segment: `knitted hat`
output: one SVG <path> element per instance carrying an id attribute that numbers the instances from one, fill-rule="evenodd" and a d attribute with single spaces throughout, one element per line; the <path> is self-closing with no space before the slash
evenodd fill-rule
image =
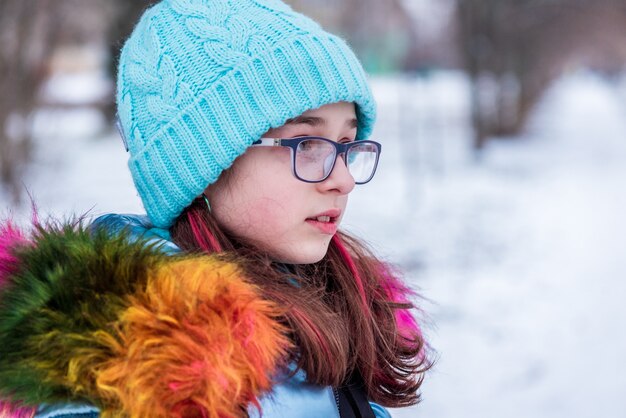
<path id="1" fill-rule="evenodd" d="M 118 113 L 121 131 L 130 154 L 129 167 L 136 187 L 149 217 L 156 226 L 166 228 L 172 225 L 177 216 L 240 155 L 266 132 L 311 109 L 339 101 L 353 102 L 357 105 L 358 139 L 369 137 L 375 118 L 375 105 L 362 66 L 343 40 L 326 32 L 317 24 L 278 0 L 164 0 L 146 11 L 122 49 L 119 66 L 117 89 Z"/>

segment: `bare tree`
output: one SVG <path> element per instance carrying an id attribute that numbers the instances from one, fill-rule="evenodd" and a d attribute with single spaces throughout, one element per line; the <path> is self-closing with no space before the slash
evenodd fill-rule
<path id="1" fill-rule="evenodd" d="M 32 119 L 38 103 L 41 87 L 48 77 L 51 59 L 60 46 L 71 45 L 82 47 L 104 42 L 110 45 L 111 61 L 111 78 L 114 79 L 114 67 L 122 40 L 129 34 L 139 15 L 151 2 L 116 0 L 108 2 L 97 0 L 0 0 L 0 7 L 0 179 L 0 186 L 8 191 L 14 203 L 18 203 L 23 191 L 21 180 L 31 156 L 34 145 L 32 134 Z M 112 96 L 102 104 L 102 110 L 112 118 L 114 111 L 114 101 Z"/>
<path id="2" fill-rule="evenodd" d="M 525 123 L 530 111 L 552 81 L 577 59 L 585 58 L 579 64 L 589 66 L 623 66 L 626 61 L 626 7 L 621 0 L 458 0 L 459 31 L 463 65 L 472 80 L 472 117 L 475 134 L 475 148 L 481 148 L 489 136 L 511 135 L 519 132 Z"/>
<path id="3" fill-rule="evenodd" d="M 32 148 L 30 119 L 36 102 L 39 87 L 45 78 L 47 61 L 51 54 L 57 33 L 58 25 L 56 25 L 57 11 L 55 2 L 51 0 L 1 0 L 0 5 L 0 89 L 1 93 L 0 98 L 0 183 L 5 185 L 16 202 L 20 196 L 20 173 L 29 157 Z"/>

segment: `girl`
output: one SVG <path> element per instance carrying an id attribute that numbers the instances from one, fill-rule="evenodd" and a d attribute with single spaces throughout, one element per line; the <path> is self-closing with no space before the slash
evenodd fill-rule
<path id="1" fill-rule="evenodd" d="M 399 407 L 416 403 L 424 372 L 429 368 L 422 336 L 410 312 L 409 291 L 396 278 L 394 271 L 376 258 L 359 241 L 338 230 L 351 190 L 373 177 L 382 146 L 368 138 L 375 120 L 375 105 L 361 65 L 345 43 L 277 0 L 165 0 L 147 10 L 123 48 L 119 64 L 117 96 L 120 129 L 130 156 L 129 167 L 148 216 L 108 215 L 99 218 L 86 230 L 80 221 L 71 225 L 36 225 L 30 238 L 6 222 L 0 231 L 0 417 L 272 417 L 390 417 L 382 406 Z"/>

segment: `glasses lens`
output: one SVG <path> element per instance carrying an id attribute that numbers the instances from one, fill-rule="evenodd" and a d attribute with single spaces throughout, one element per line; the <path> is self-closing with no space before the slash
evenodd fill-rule
<path id="1" fill-rule="evenodd" d="M 356 183 L 362 184 L 368 182 L 373 176 L 376 168 L 378 157 L 378 149 L 375 144 L 364 142 L 357 142 L 348 150 L 346 158 L 349 171 Z"/>
<path id="2" fill-rule="evenodd" d="M 306 181 L 318 181 L 326 177 L 330 170 L 336 157 L 336 150 L 334 145 L 330 142 L 319 139 L 308 139 L 299 143 L 296 151 L 295 162 L 295 169 L 297 176 Z"/>

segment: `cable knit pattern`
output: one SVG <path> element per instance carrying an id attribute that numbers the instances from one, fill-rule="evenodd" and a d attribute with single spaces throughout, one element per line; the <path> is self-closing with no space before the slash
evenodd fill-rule
<path id="1" fill-rule="evenodd" d="M 323 105 L 340 101 L 354 102 L 357 106 L 358 139 L 369 137 L 375 118 L 375 105 L 363 70 L 358 60 L 344 41 L 322 30 L 318 24 L 278 0 L 164 0 L 145 12 L 123 49 L 119 65 L 117 95 L 119 120 L 130 152 L 129 168 L 148 215 L 157 227 L 169 227 L 186 206 L 220 175 L 254 141 L 270 128 L 282 125 L 286 120 Z"/>

